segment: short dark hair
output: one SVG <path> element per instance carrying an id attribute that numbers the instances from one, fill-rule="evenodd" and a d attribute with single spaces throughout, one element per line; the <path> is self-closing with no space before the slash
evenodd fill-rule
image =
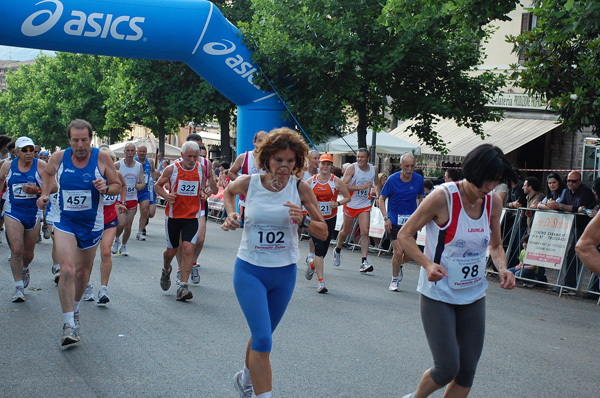
<path id="1" fill-rule="evenodd" d="M 434 188 L 433 182 L 429 179 L 424 179 L 424 188 L 431 190 Z"/>
<path id="2" fill-rule="evenodd" d="M 0 149 L 6 147 L 12 140 L 12 138 L 7 135 L 0 135 Z"/>
<path id="3" fill-rule="evenodd" d="M 566 185 L 563 179 L 559 174 L 555 173 L 549 173 L 546 177 L 546 179 L 547 183 L 549 179 L 552 178 L 558 181 L 559 186 L 557 190 L 557 195 L 560 195 L 566 187 Z M 549 198 L 557 199 L 559 197 L 553 198 L 552 193 L 548 185 L 546 188 L 546 197 Z"/>
<path id="4" fill-rule="evenodd" d="M 71 130 L 72 128 L 81 129 L 87 129 L 89 134 L 89 138 L 91 139 L 93 135 L 93 128 L 91 124 L 87 121 L 82 119 L 76 119 L 72 121 L 71 121 L 67 127 L 67 135 L 70 140 L 71 136 Z"/>
<path id="5" fill-rule="evenodd" d="M 530 177 L 528 177 L 526 181 L 527 181 L 528 186 L 530 186 L 533 190 L 537 192 L 540 188 L 541 186 L 541 182 L 536 177 L 532 176 Z"/>
<path id="6" fill-rule="evenodd" d="M 370 154 L 367 148 L 359 148 L 357 151 L 357 155 L 359 152 L 363 152 L 368 156 L 366 157 L 370 157 Z"/>
<path id="7" fill-rule="evenodd" d="M 522 237 L 521 242 L 522 243 L 527 243 L 529 239 L 529 234 L 526 234 Z"/>
<path id="8" fill-rule="evenodd" d="M 459 181 L 461 179 L 461 175 L 460 170 L 456 169 L 450 169 L 450 168 L 445 171 L 450 179 L 455 182 Z"/>
<path id="9" fill-rule="evenodd" d="M 195 133 L 191 133 L 193 134 L 189 134 L 186 138 L 186 141 L 190 141 L 192 140 L 196 142 L 202 142 L 202 138 L 200 134 Z"/>
<path id="10" fill-rule="evenodd" d="M 222 167 L 226 170 L 230 168 L 230 162 L 225 161 L 220 164 L 221 168 Z"/>
<path id="11" fill-rule="evenodd" d="M 499 147 L 489 144 L 482 144 L 467 154 L 462 163 L 463 174 L 466 179 L 480 189 L 485 181 L 499 181 L 504 182 L 517 181 L 517 177 L 513 168 L 508 159 Z"/>

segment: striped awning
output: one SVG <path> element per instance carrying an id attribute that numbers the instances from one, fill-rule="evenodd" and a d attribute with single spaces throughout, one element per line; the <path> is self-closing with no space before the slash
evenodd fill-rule
<path id="1" fill-rule="evenodd" d="M 506 155 L 516 149 L 556 128 L 561 126 L 556 120 L 548 120 L 516 118 L 506 118 L 498 122 L 489 122 L 483 123 L 483 130 L 488 137 L 483 140 L 467 127 L 459 126 L 452 119 L 443 119 L 434 126 L 434 130 L 446 144 L 448 155 L 459 156 L 465 156 L 472 150 L 483 143 L 489 143 L 500 147 Z M 420 142 L 416 136 L 411 134 L 409 127 L 416 123 L 416 120 L 410 119 L 388 133 L 401 139 L 420 146 L 422 154 L 440 154 L 438 152 Z"/>

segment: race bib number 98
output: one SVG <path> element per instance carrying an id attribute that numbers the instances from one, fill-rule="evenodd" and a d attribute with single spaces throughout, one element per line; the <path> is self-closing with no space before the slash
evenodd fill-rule
<path id="1" fill-rule="evenodd" d="M 181 181 L 181 179 L 178 183 L 177 190 L 177 195 L 186 196 L 198 196 L 198 190 L 199 182 L 197 181 Z"/>
<path id="2" fill-rule="evenodd" d="M 470 257 L 448 258 L 448 283 L 450 288 L 455 289 L 463 289 L 475 286 L 482 282 L 485 274 L 485 256 L 479 256 L 475 257 Z"/>
<path id="3" fill-rule="evenodd" d="M 83 211 L 92 209 L 92 195 L 90 190 L 63 190 L 63 202 L 64 210 L 71 211 Z"/>

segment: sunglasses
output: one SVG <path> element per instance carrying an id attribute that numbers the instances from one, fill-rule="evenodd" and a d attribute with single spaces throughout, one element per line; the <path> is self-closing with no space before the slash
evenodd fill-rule
<path id="1" fill-rule="evenodd" d="M 567 183 L 575 183 L 577 182 L 581 180 L 579 179 L 567 179 Z"/>
<path id="2" fill-rule="evenodd" d="M 22 152 L 33 152 L 35 151 L 35 147 L 31 146 L 27 146 L 25 147 L 19 148 L 19 151 Z"/>

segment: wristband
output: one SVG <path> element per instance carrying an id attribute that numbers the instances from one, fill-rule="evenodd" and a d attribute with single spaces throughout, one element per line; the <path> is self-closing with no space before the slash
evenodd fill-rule
<path id="1" fill-rule="evenodd" d="M 126 206 L 126 201 L 121 201 L 120 204 L 124 206 Z"/>
<path id="2" fill-rule="evenodd" d="M 110 185 L 107 185 L 104 193 L 106 196 L 108 194 L 109 186 Z"/>
<path id="3" fill-rule="evenodd" d="M 339 201 L 335 202 L 337 203 L 338 207 L 341 206 L 340 202 Z"/>

